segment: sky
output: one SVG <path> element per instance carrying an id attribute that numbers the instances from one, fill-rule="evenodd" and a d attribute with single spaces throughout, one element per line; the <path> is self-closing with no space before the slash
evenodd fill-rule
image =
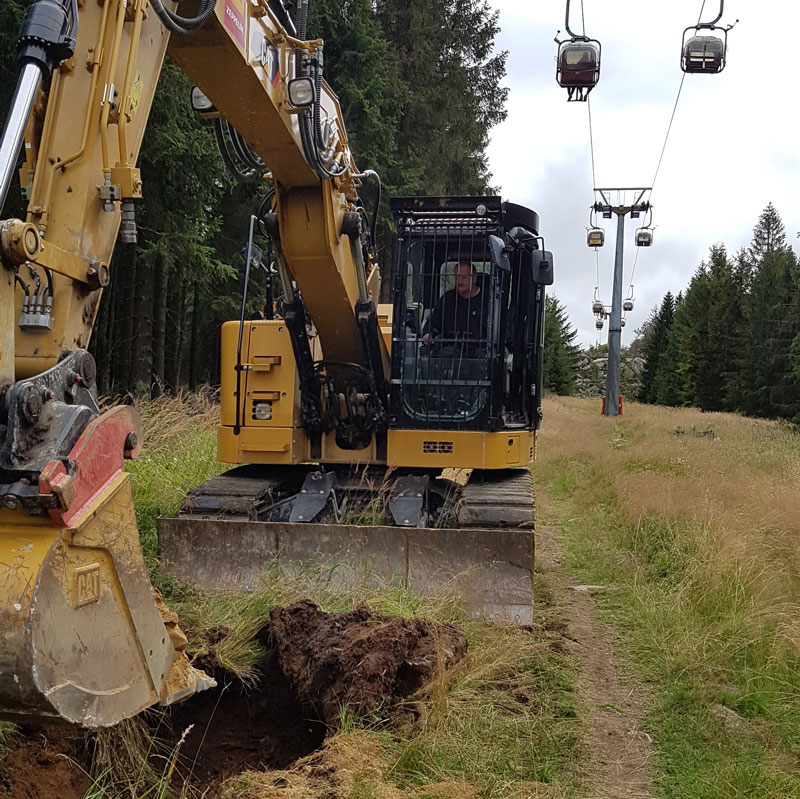
<path id="1" fill-rule="evenodd" d="M 608 340 L 608 321 L 599 334 L 590 308 L 598 278 L 597 254 L 585 244 L 594 187 L 652 186 L 654 239 L 652 248 L 635 248 L 633 236 L 639 220 L 625 219 L 623 298 L 628 297 L 633 278 L 634 311 L 628 313 L 622 336 L 622 346 L 630 344 L 635 332 L 666 293 L 682 291 L 715 242 L 724 244 L 730 255 L 749 243 L 760 214 L 771 201 L 783 218 L 788 240 L 800 255 L 800 164 L 800 92 L 794 78 L 800 75 L 795 34 L 800 28 L 800 3 L 796 0 L 726 0 L 721 23 L 740 22 L 729 32 L 726 69 L 715 75 L 686 75 L 668 139 L 666 133 L 681 82 L 680 55 L 683 28 L 697 24 L 703 0 L 583 0 L 586 33 L 602 44 L 600 81 L 590 95 L 596 184 L 593 180 L 587 103 L 567 102 L 567 93 L 555 81 L 556 30 L 565 38 L 565 0 L 488 0 L 499 13 L 498 50 L 507 50 L 508 119 L 493 129 L 488 154 L 493 183 L 505 199 L 533 208 L 540 214 L 540 231 L 554 256 L 555 285 L 551 288 L 565 308 L 583 346 Z M 606 232 L 606 245 L 599 250 L 599 299 L 611 306 L 617 217 L 599 222 Z M 572 0 L 570 28 L 580 34 L 581 0 Z M 714 19 L 719 10 L 719 0 L 706 0 L 702 21 Z M 666 150 L 654 184 L 654 174 L 666 138 Z"/>

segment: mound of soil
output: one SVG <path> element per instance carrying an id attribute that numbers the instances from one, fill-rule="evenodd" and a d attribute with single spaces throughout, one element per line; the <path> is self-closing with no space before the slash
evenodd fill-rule
<path id="1" fill-rule="evenodd" d="M 273 608 L 270 618 L 270 636 L 281 670 L 288 678 L 301 700 L 313 707 L 319 717 L 331 728 L 336 728 L 342 706 L 359 716 L 368 716 L 378 709 L 415 693 L 425 682 L 462 659 L 467 652 L 467 638 L 455 627 L 422 620 L 388 619 L 375 616 L 364 606 L 348 613 L 332 614 L 324 613 L 311 601 L 303 600 L 285 608 Z"/>
<path id="2" fill-rule="evenodd" d="M 341 706 L 354 714 L 367 717 L 414 693 L 423 685 L 463 658 L 467 650 L 466 636 L 454 627 L 420 620 L 386 619 L 363 608 L 347 613 L 327 614 L 307 599 L 285 608 L 273 608 L 269 625 L 258 634 L 268 654 L 260 666 L 256 685 L 243 685 L 207 656 L 201 666 L 215 677 L 219 686 L 172 707 L 165 713 L 173 734 L 166 737 L 161 714 L 153 714 L 153 733 L 171 754 L 181 741 L 174 785 L 193 784 L 209 799 L 217 797 L 223 780 L 248 770 L 287 769 L 302 758 L 319 751 L 329 734 L 339 727 Z M 82 798 L 91 783 L 86 773 L 90 768 L 86 733 L 71 727 L 22 730 L 0 769 L 0 799 L 32 799 L 36 797 Z M 163 756 L 156 764 L 156 774 L 164 770 Z M 223 637 L 229 632 L 220 627 L 213 635 Z"/>
<path id="3" fill-rule="evenodd" d="M 320 748 L 328 734 L 339 727 L 341 706 L 364 717 L 416 692 L 423 683 L 460 660 L 467 653 L 467 638 L 455 627 L 418 620 L 388 619 L 376 616 L 365 608 L 342 614 L 325 614 L 312 601 L 304 600 L 285 608 L 273 608 L 269 625 L 258 634 L 269 654 L 260 667 L 260 677 L 256 686 L 247 687 L 220 669 L 207 656 L 201 666 L 216 678 L 219 686 L 171 709 L 171 723 L 176 741 L 189 727 L 181 752 L 179 777 L 206 787 L 219 785 L 225 779 L 248 769 L 283 769 Z"/>

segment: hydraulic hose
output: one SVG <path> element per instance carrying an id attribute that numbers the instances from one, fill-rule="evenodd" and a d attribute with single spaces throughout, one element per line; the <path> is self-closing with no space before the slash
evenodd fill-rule
<path id="1" fill-rule="evenodd" d="M 162 0 L 150 0 L 154 11 L 166 29 L 177 35 L 189 35 L 197 30 L 210 16 L 214 11 L 216 0 L 203 0 L 198 15 L 192 18 L 182 17 L 167 9 L 163 4 Z"/>

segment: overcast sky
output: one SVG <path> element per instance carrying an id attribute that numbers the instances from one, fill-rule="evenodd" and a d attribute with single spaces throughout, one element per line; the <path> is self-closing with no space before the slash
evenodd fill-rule
<path id="1" fill-rule="evenodd" d="M 728 61 L 722 74 L 686 76 L 653 194 L 654 243 L 651 248 L 635 248 L 632 238 L 637 221 L 627 216 L 623 297 L 628 294 L 636 250 L 640 250 L 633 279 L 635 303 L 622 334 L 624 346 L 667 291 L 681 291 L 715 242 L 725 243 L 730 255 L 748 244 L 761 211 L 771 201 L 783 218 L 788 238 L 800 253 L 800 139 L 797 120 L 800 113 L 798 46 L 794 38 L 800 30 L 799 0 L 726 0 L 722 23 L 740 21 L 728 36 Z M 548 249 L 554 252 L 556 295 L 566 307 L 583 345 L 599 341 L 590 307 L 597 276 L 595 253 L 585 243 L 593 187 L 587 103 L 567 103 L 566 92 L 555 81 L 556 30 L 564 31 L 565 0 L 489 0 L 500 13 L 497 47 L 509 51 L 505 84 L 509 88 L 508 119 L 493 131 L 489 154 L 493 180 L 505 199 L 537 209 Z M 703 0 L 584 0 L 586 33 L 602 43 L 601 77 L 591 97 L 597 187 L 651 186 L 682 76 L 679 59 L 682 29 L 697 22 Z M 600 251 L 599 298 L 610 306 L 617 218 L 600 221 L 606 232 L 606 244 Z M 571 30 L 580 33 L 580 0 L 572 0 Z M 719 11 L 719 0 L 706 0 L 703 21 L 712 19 Z M 607 341 L 607 321 L 600 338 Z"/>

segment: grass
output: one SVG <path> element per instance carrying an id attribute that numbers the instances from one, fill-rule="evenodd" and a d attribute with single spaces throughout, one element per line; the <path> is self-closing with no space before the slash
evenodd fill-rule
<path id="1" fill-rule="evenodd" d="M 219 411 L 211 396 L 203 393 L 173 397 L 162 397 L 152 401 L 142 400 L 136 403 L 144 426 L 144 441 L 142 454 L 139 459 L 127 462 L 127 469 L 132 479 L 136 512 L 145 560 L 152 571 L 156 563 L 157 534 L 155 521 L 159 515 L 175 516 L 188 490 L 219 474 L 227 467 L 216 460 L 216 427 Z"/>
<path id="2" fill-rule="evenodd" d="M 535 471 L 545 484 L 565 530 L 565 565 L 587 583 L 612 585 L 618 590 L 605 592 L 598 599 L 606 618 L 616 629 L 652 699 L 646 725 L 654 740 L 657 794 L 666 797 L 779 797 L 800 795 L 800 773 L 796 765 L 800 747 L 800 501 L 797 485 L 800 469 L 797 433 L 784 425 L 721 414 L 627 405 L 622 420 L 602 419 L 596 402 L 551 399 L 544 411 L 547 422 L 538 449 L 541 457 Z"/>
<path id="3" fill-rule="evenodd" d="M 145 430 L 144 455 L 130 466 L 137 516 L 150 570 L 172 609 L 177 611 L 193 654 L 213 653 L 218 662 L 247 682 L 259 679 L 257 665 L 265 653 L 255 634 L 268 622 L 270 608 L 308 597 L 328 612 L 345 611 L 362 604 L 386 617 L 421 618 L 458 625 L 469 637 L 470 655 L 454 676 L 443 676 L 390 719 L 356 720 L 346 707 L 342 709 L 343 730 L 328 741 L 335 758 L 344 759 L 341 793 L 328 794 L 330 779 L 326 777 L 315 795 L 312 776 L 299 769 L 289 772 L 246 773 L 231 780 L 227 792 L 238 799 L 258 799 L 276 781 L 298 786 L 297 796 L 329 795 L 343 799 L 362 799 L 413 796 L 446 799 L 457 797 L 566 796 L 574 792 L 580 747 L 579 710 L 573 687 L 575 667 L 566 655 L 551 650 L 543 627 L 555 612 L 542 578 L 538 585 L 541 612 L 534 630 L 503 629 L 467 619 L 457 600 L 426 597 L 398 585 L 381 591 L 367 586 L 342 596 L 323 569 L 291 578 L 277 571 L 265 575 L 262 590 L 248 594 L 223 593 L 205 596 L 189 585 L 177 583 L 157 568 L 155 521 L 159 514 L 175 514 L 186 491 L 224 468 L 215 460 L 214 407 L 204 398 L 184 397 L 144 403 L 139 407 Z M 382 516 L 385 498 L 379 489 L 374 502 L 361 512 L 351 509 L 363 524 Z M 295 794 L 281 789 L 281 795 L 291 799 Z M 159 785 L 158 775 L 153 775 L 150 784 Z"/>

